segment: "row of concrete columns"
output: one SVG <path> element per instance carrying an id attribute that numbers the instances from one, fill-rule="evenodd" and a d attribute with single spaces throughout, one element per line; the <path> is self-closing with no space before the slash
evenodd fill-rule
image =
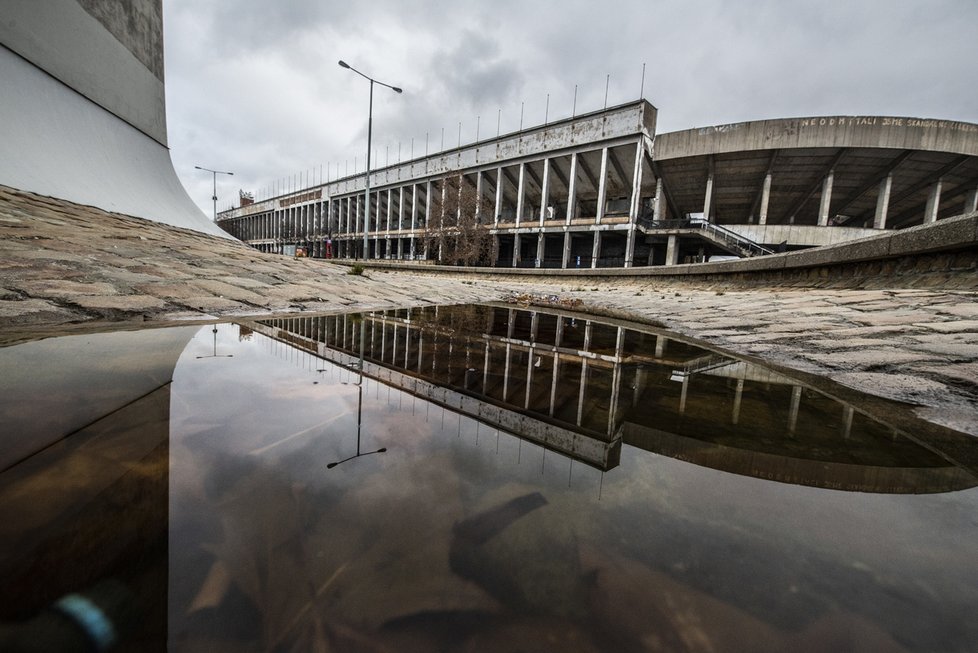
<path id="1" fill-rule="evenodd" d="M 530 172 L 528 160 L 518 163 L 515 216 L 511 222 L 504 218 L 506 166 L 475 171 L 476 219 L 497 229 L 546 228 L 549 233 L 559 233 L 560 227 L 569 227 L 579 212 L 578 172 L 588 177 L 596 187 L 597 201 L 593 223 L 598 226 L 606 221 L 605 206 L 608 193 L 609 167 L 612 161 L 620 178 L 626 174 L 618 160 L 611 161 L 610 148 L 624 145 L 612 145 L 601 148 L 600 171 L 596 179 L 581 158 L 584 152 L 570 152 L 570 172 L 566 175 L 552 164 L 552 157 L 542 158 L 542 175 Z M 247 242 L 304 242 L 330 237 L 340 241 L 335 249 L 336 255 L 344 255 L 343 250 L 358 251 L 353 242 L 363 234 L 364 194 L 357 192 L 345 196 L 238 218 L 224 222 L 229 232 Z M 397 238 L 407 236 L 409 254 L 399 243 L 396 258 L 417 256 L 415 241 L 418 234 L 432 219 L 433 197 L 440 193 L 442 207 L 446 206 L 447 184 L 437 178 L 374 191 L 371 195 L 371 223 L 368 227 L 368 239 L 376 239 L 379 233 Z M 634 224 L 640 210 L 642 193 L 644 142 L 635 142 L 628 216 L 629 223 Z M 567 187 L 567 197 L 555 200 L 566 216 L 560 224 L 554 224 L 552 194 L 554 175 Z M 541 191 L 540 209 L 530 218 L 527 214 L 528 185 L 531 176 Z M 395 258 L 394 247 L 376 244 L 366 256 Z M 494 190 L 494 210 L 491 221 L 483 214 L 483 205 Z M 536 237 L 541 249 L 545 240 L 542 231 L 531 235 L 516 233 L 516 238 Z M 570 236 L 566 234 L 563 261 L 566 268 L 570 247 Z M 635 228 L 628 230 L 628 253 L 633 251 Z M 597 260 L 601 237 L 595 235 L 592 260 Z M 458 171 L 460 184 L 469 183 L 462 171 Z M 625 266 L 632 266 L 632 256 L 626 255 Z M 514 260 L 520 251 L 517 246 L 514 250 Z M 343 243 L 346 239 L 351 241 L 348 248 Z"/>
<path id="2" fill-rule="evenodd" d="M 900 156 L 879 183 L 873 225 L 877 229 L 886 229 L 893 182 L 893 171 L 905 158 Z M 835 176 L 835 165 L 842 156 L 840 152 L 821 180 L 817 221 L 818 226 L 828 226 L 832 217 L 831 206 Z M 763 181 L 759 198 L 755 203 L 756 211 L 748 218 L 751 223 L 756 216 L 758 225 L 767 225 L 770 198 L 773 176 L 772 168 L 778 152 L 774 152 Z M 930 184 L 922 222 L 926 225 L 937 221 L 941 201 L 943 178 L 938 178 Z M 708 159 L 708 172 L 703 203 L 703 219 L 710 221 L 713 208 L 715 169 L 714 159 L 711 155 Z M 964 201 L 963 213 L 970 213 L 978 210 L 978 187 L 968 193 Z M 662 180 L 658 178 L 654 219 L 661 220 L 664 216 Z M 795 212 L 808 200 L 807 196 L 795 206 Z M 794 223 L 794 215 L 788 215 L 789 222 Z"/>

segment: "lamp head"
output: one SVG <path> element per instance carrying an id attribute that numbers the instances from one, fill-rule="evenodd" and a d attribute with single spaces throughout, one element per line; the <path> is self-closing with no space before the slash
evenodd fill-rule
<path id="1" fill-rule="evenodd" d="M 396 87 L 392 87 L 392 91 L 393 89 L 396 93 L 400 93 L 399 94 L 403 92 L 401 88 Z"/>
<path id="2" fill-rule="evenodd" d="M 350 67 L 347 63 L 341 60 L 338 63 L 341 67 L 349 69 Z"/>

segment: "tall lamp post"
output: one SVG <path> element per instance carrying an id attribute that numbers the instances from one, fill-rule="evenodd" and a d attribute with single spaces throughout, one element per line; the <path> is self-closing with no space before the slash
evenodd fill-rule
<path id="1" fill-rule="evenodd" d="M 338 63 L 341 67 L 348 69 L 367 79 L 370 83 L 370 96 L 368 114 L 368 142 L 366 164 L 364 237 L 363 238 L 363 257 L 366 261 L 369 257 L 368 232 L 369 228 L 370 212 L 370 166 L 372 131 L 372 110 L 373 86 L 375 83 L 388 88 L 399 94 L 402 93 L 402 89 L 376 80 L 366 75 L 352 67 L 341 59 Z"/>
<path id="2" fill-rule="evenodd" d="M 199 166 L 195 166 L 195 169 L 206 171 L 212 173 L 213 181 L 213 192 L 212 197 L 214 208 L 214 212 L 213 219 L 216 224 L 216 204 L 217 200 L 216 189 L 216 174 L 220 174 L 233 175 L 233 172 L 219 171 Z"/>

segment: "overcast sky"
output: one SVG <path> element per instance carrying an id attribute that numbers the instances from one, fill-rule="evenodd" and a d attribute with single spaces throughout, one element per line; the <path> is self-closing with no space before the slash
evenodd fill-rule
<path id="1" fill-rule="evenodd" d="M 403 95 L 375 86 L 372 167 L 407 159 L 428 151 L 457 146 L 471 141 L 519 129 L 521 113 L 524 127 L 572 115 L 575 93 L 577 114 L 601 108 L 606 100 L 609 106 L 644 97 L 659 109 L 658 132 L 756 119 L 821 115 L 884 115 L 978 121 L 978 3 L 974 0 L 828 0 L 805 2 L 790 0 L 604 0 L 519 1 L 355 0 L 163 0 L 168 132 L 174 167 L 193 199 L 210 215 L 212 175 L 194 169 L 195 165 L 234 172 L 234 177 L 218 176 L 218 211 L 236 203 L 239 188 L 266 197 L 274 185 L 301 173 L 305 182 L 364 170 L 369 83 L 336 63 L 341 59 L 376 79 L 405 89 Z"/>

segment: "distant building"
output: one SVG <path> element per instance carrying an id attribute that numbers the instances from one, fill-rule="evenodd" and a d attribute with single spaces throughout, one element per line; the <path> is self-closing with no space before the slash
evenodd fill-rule
<path id="1" fill-rule="evenodd" d="M 837 243 L 978 210 L 978 125 L 952 121 L 870 116 L 836 116 L 766 120 L 655 134 L 657 109 L 643 99 L 371 171 L 368 259 L 419 259 L 509 267 L 575 268 L 662 265 L 708 260 L 712 256 L 750 256 Z M 262 251 L 282 253 L 290 246 L 305 246 L 313 256 L 326 256 L 327 245 L 338 258 L 363 258 L 365 175 L 360 173 L 219 213 L 218 224 L 229 233 Z"/>

